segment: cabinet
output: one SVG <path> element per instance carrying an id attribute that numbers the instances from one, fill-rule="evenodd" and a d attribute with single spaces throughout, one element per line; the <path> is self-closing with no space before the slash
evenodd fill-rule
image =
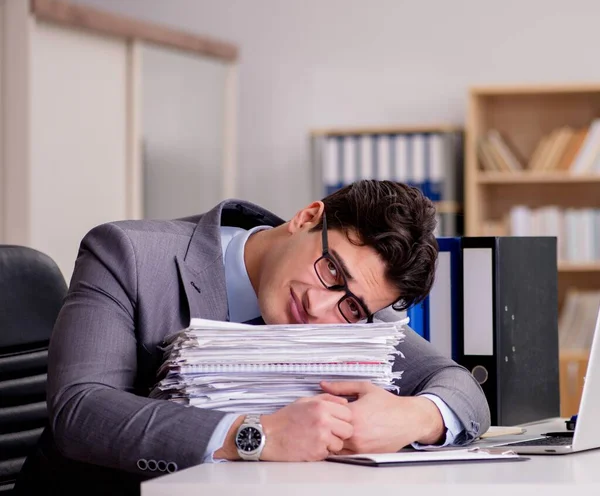
<path id="1" fill-rule="evenodd" d="M 107 221 L 142 218 L 171 218 L 203 212 L 225 198 L 235 196 L 236 87 L 238 48 L 233 44 L 111 14 L 99 10 L 55 0 L 0 0 L 0 99 L 0 243 L 31 246 L 51 256 L 69 281 L 81 237 L 91 228 Z"/>

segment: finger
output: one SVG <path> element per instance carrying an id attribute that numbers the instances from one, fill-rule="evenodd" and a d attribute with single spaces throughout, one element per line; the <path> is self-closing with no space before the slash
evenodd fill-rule
<path id="1" fill-rule="evenodd" d="M 343 441 L 352 437 L 354 429 L 351 423 L 334 417 L 331 421 L 331 432 L 338 438 Z"/>
<path id="2" fill-rule="evenodd" d="M 336 404 L 338 403 L 326 401 L 328 402 L 323 402 L 327 413 L 333 418 L 335 418 L 345 422 L 352 422 L 352 412 L 348 405 Z"/>
<path id="3" fill-rule="evenodd" d="M 321 388 L 327 393 L 338 396 L 342 395 L 346 396 L 366 394 L 373 386 L 370 382 L 366 381 L 335 382 L 328 382 L 322 381 L 320 384 Z"/>
<path id="4" fill-rule="evenodd" d="M 327 448 L 330 453 L 335 454 L 342 450 L 344 445 L 343 440 L 339 439 L 338 437 L 332 436 L 332 437 L 328 444 Z"/>
<path id="5" fill-rule="evenodd" d="M 314 399 L 322 401 L 326 401 L 339 404 L 342 405 L 347 405 L 348 401 L 346 398 L 341 397 L 326 393 L 322 393 L 310 399 Z"/>

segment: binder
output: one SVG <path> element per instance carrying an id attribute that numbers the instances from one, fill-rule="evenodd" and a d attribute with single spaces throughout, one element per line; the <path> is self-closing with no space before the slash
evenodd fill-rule
<path id="1" fill-rule="evenodd" d="M 422 180 L 421 190 L 425 196 L 433 201 L 438 201 L 439 198 L 434 199 L 432 195 L 435 193 L 432 190 L 432 173 L 431 152 L 432 152 L 430 143 L 431 141 L 431 134 L 423 134 L 422 137 L 423 141 L 422 160 L 423 179 Z"/>
<path id="2" fill-rule="evenodd" d="M 417 304 L 410 307 L 407 311 L 407 315 L 409 318 L 409 325 L 412 330 L 422 337 L 428 340 L 429 338 L 425 321 L 425 315 L 428 313 L 426 309 L 428 307 L 427 302 L 427 298 L 425 300 Z"/>
<path id="3" fill-rule="evenodd" d="M 386 135 L 379 135 L 377 142 L 377 155 L 378 159 L 377 168 L 377 180 L 392 180 L 391 163 L 391 157 L 390 138 Z"/>
<path id="4" fill-rule="evenodd" d="M 437 351 L 455 360 L 458 358 L 458 339 L 462 324 L 462 303 L 461 238 L 457 237 L 437 238 L 439 249 L 438 259 L 434 283 L 427 299 L 427 317 L 425 321 L 426 329 L 424 333 Z"/>
<path id="5" fill-rule="evenodd" d="M 363 135 L 359 140 L 359 179 L 373 179 L 374 175 L 373 168 L 373 138 L 369 135 Z"/>
<path id="6" fill-rule="evenodd" d="M 325 194 L 328 195 L 340 189 L 342 185 L 343 163 L 343 143 L 342 138 L 334 137 L 328 137 L 325 142 L 323 162 L 323 176 L 325 187 Z"/>
<path id="7" fill-rule="evenodd" d="M 424 301 L 409 308 L 407 312 L 410 327 L 418 334 L 431 342 L 437 351 L 450 358 L 456 360 L 458 356 L 458 341 L 462 320 L 462 305 L 461 238 L 456 237 L 452 238 L 437 238 L 439 249 L 438 259 L 434 283 L 430 292 Z"/>
<path id="8" fill-rule="evenodd" d="M 398 182 L 405 183 L 409 182 L 408 163 L 408 137 L 403 134 L 399 134 L 394 137 L 394 151 L 393 155 L 394 159 L 394 180 Z"/>
<path id="9" fill-rule="evenodd" d="M 422 134 L 416 134 L 412 136 L 412 154 L 411 158 L 412 162 L 412 185 L 420 189 L 426 195 L 426 180 L 427 176 L 426 165 L 426 156 L 427 150 L 426 135 Z"/>
<path id="10" fill-rule="evenodd" d="M 428 137 L 427 158 L 427 168 L 428 172 L 427 185 L 427 196 L 433 201 L 447 200 L 443 194 L 444 183 L 449 180 L 448 173 L 451 166 L 444 153 L 446 136 L 439 134 L 433 134 Z"/>
<path id="11" fill-rule="evenodd" d="M 352 183 L 358 179 L 356 158 L 357 154 L 357 139 L 353 136 L 348 136 L 343 138 L 343 170 L 342 183 L 344 186 Z"/>
<path id="12" fill-rule="evenodd" d="M 463 329 L 459 336 L 459 363 L 467 368 L 479 382 L 489 403 L 493 425 L 514 425 L 559 416 L 558 333 L 557 268 L 556 237 L 464 237 L 462 241 Z"/>

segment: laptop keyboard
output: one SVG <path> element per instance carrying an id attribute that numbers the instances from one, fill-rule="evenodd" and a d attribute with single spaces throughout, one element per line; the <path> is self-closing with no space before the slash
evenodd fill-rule
<path id="1" fill-rule="evenodd" d="M 568 446 L 572 444 L 574 438 L 570 437 L 557 436 L 555 437 L 547 437 L 525 441 L 516 442 L 504 444 L 501 446 Z"/>

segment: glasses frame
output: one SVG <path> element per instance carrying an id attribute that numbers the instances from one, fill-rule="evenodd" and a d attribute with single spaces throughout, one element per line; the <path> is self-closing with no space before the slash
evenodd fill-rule
<path id="1" fill-rule="evenodd" d="M 359 305 L 366 316 L 367 323 L 373 323 L 373 315 L 357 296 L 351 292 L 348 286 L 346 278 L 344 274 L 340 269 L 340 263 L 330 254 L 328 246 L 328 231 L 325 211 L 323 212 L 322 221 L 322 255 L 314 262 L 313 266 L 316 274 L 319 280 L 326 289 L 331 291 L 344 292 L 344 294 L 337 303 L 338 310 L 347 323 L 355 323 L 357 322 L 352 322 L 345 316 L 341 306 L 344 301 L 349 298 L 353 298 Z M 317 268 L 320 261 L 324 259 L 334 264 L 343 282 L 343 284 L 328 286 L 321 277 Z"/>

